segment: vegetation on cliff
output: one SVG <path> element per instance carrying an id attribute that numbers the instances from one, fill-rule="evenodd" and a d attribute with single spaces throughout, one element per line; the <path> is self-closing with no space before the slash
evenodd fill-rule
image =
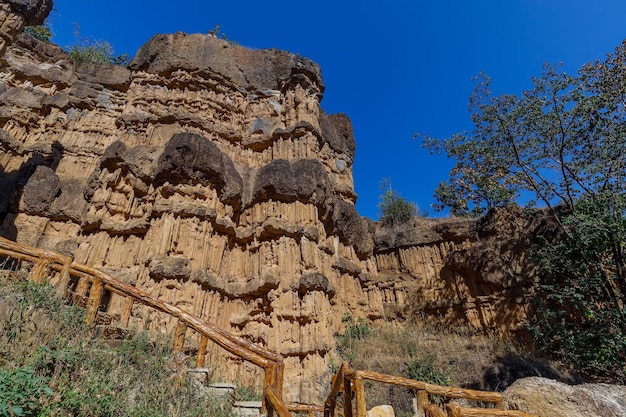
<path id="1" fill-rule="evenodd" d="M 415 203 L 408 201 L 399 194 L 392 186 L 390 179 L 385 179 L 380 183 L 381 192 L 378 205 L 379 213 L 379 220 L 383 225 L 388 227 L 397 226 L 407 223 L 414 217 L 418 216 L 418 211 Z"/>
<path id="2" fill-rule="evenodd" d="M 124 66 L 129 62 L 130 58 L 128 54 L 116 54 L 111 43 L 105 40 L 93 39 L 89 37 L 81 37 L 79 25 L 75 23 L 74 31 L 75 43 L 65 48 L 71 59 L 74 63 L 90 62 L 102 64 L 110 64 Z M 47 43 L 51 42 L 53 35 L 51 28 L 47 23 L 42 25 L 28 26 L 24 29 L 25 33 L 34 38 Z"/>
<path id="3" fill-rule="evenodd" d="M 534 88 L 519 95 L 505 94 L 494 96 L 490 89 L 490 79 L 482 73 L 470 101 L 470 113 L 476 129 L 470 133 L 461 133 L 444 140 L 424 137 L 424 145 L 434 152 L 444 152 L 457 161 L 448 180 L 438 187 L 435 193 L 441 208 L 448 207 L 454 215 L 480 215 L 490 208 L 504 206 L 522 198 L 529 198 L 528 206 L 543 205 L 551 211 L 559 229 L 555 235 L 546 237 L 537 245 L 536 260 L 541 272 L 536 308 L 531 325 L 538 346 L 574 365 L 588 375 L 622 382 L 626 381 L 626 260 L 624 253 L 626 246 L 626 89 L 626 41 L 604 60 L 584 65 L 575 76 L 560 72 L 558 66 L 545 65 L 542 76 L 533 78 Z"/>
<path id="4" fill-rule="evenodd" d="M 168 346 L 151 340 L 144 334 L 137 334 L 111 347 L 101 340 L 92 339 L 92 330 L 85 326 L 82 309 L 66 305 L 57 298 L 53 287 L 37 285 L 23 280 L 11 279 L 12 275 L 2 275 L 0 279 L 0 380 L 0 416 L 200 416 L 225 417 L 230 415 L 230 406 L 212 397 L 201 394 L 186 373 L 178 369 Z"/>

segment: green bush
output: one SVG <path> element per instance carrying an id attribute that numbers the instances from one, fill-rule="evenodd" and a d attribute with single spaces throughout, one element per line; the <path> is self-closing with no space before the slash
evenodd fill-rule
<path id="1" fill-rule="evenodd" d="M 37 376 L 31 367 L 21 367 L 17 369 L 0 369 L 0 416 L 4 417 L 15 416 L 37 416 L 42 407 L 40 397 L 53 394 L 52 389 L 48 386 L 49 378 Z"/>
<path id="2" fill-rule="evenodd" d="M 446 386 L 450 385 L 450 378 L 443 373 L 436 365 L 437 359 L 438 359 L 436 354 L 428 354 L 420 358 L 413 357 L 407 364 L 406 372 L 408 377 L 411 379 L 433 384 Z"/>
<path id="3" fill-rule="evenodd" d="M 124 66 L 128 64 L 130 57 L 126 54 L 115 54 L 113 47 L 108 41 L 100 40 L 94 40 L 88 37 L 83 39 L 79 32 L 79 26 L 75 25 L 74 35 L 76 40 L 74 45 L 70 46 L 67 51 L 72 61 L 76 63 L 91 62 L 102 64 L 110 64 Z"/>
<path id="4" fill-rule="evenodd" d="M 385 226 L 395 226 L 409 222 L 412 218 L 416 217 L 418 213 L 416 205 L 412 202 L 408 201 L 399 195 L 399 193 L 392 188 L 390 179 L 384 179 L 380 186 L 382 193 L 379 198 L 378 208 L 380 212 L 379 217 L 379 221 Z"/>
<path id="5" fill-rule="evenodd" d="M 365 319 L 359 318 L 355 321 L 350 313 L 345 313 L 342 318 L 342 322 L 347 324 L 346 330 L 344 332 L 343 336 L 347 338 L 360 340 L 364 339 L 371 334 L 372 330 L 366 323 Z"/>
<path id="6" fill-rule="evenodd" d="M 355 321 L 350 313 L 346 312 L 342 318 L 342 322 L 346 324 L 346 328 L 342 334 L 337 335 L 338 349 L 342 356 L 349 361 L 352 361 L 355 357 L 355 353 L 353 349 L 355 344 L 355 342 L 363 340 L 370 336 L 372 332 L 372 330 L 363 318 L 359 318 Z"/>
<path id="7" fill-rule="evenodd" d="M 37 25 L 35 26 L 28 26 L 24 28 L 25 33 L 34 38 L 40 41 L 48 43 L 51 41 L 53 34 L 50 28 L 46 25 Z"/>
<path id="8" fill-rule="evenodd" d="M 437 354 L 428 354 L 421 357 L 414 357 L 412 354 L 412 359 L 407 363 L 406 372 L 407 376 L 411 379 L 433 384 L 445 386 L 448 386 L 452 383 L 449 377 L 437 367 Z M 436 395 L 432 395 L 432 400 L 436 403 L 440 403 L 444 401 L 443 397 Z"/>

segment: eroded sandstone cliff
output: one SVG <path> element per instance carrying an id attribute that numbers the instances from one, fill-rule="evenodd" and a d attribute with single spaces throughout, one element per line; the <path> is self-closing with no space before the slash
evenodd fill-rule
<path id="1" fill-rule="evenodd" d="M 373 320 L 402 320 L 424 314 L 447 322 L 460 321 L 476 328 L 514 329 L 524 317 L 533 271 L 526 249 L 533 231 L 544 227 L 545 219 L 505 210 L 497 211 L 480 220 L 418 220 L 400 229 L 388 230 L 356 213 L 352 171 L 356 142 L 347 115 L 327 115 L 320 107 L 324 87 L 319 66 L 306 58 L 276 50 L 253 50 L 233 45 L 209 35 L 179 33 L 156 36 L 143 46 L 127 68 L 89 63 L 74 64 L 62 49 L 19 33 L 22 25 L 40 22 L 50 8 L 46 1 L 0 3 L 0 36 L 3 40 L 0 67 L 0 234 L 18 241 L 71 254 L 79 262 L 100 268 L 214 323 L 282 354 L 285 359 L 285 396 L 288 401 L 317 402 L 328 389 L 329 365 L 335 346 L 333 334 L 341 330 L 344 313 Z M 214 349 L 209 354 L 224 361 L 215 378 L 253 380 L 259 372 Z M 175 324 L 137 309 L 133 326 L 170 334 Z M 112 296 L 106 307 L 111 314 L 119 310 L 119 300 Z M 27 9 L 21 3 L 38 4 Z"/>

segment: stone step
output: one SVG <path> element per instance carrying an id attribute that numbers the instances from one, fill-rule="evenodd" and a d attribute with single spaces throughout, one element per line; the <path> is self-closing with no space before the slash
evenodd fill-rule
<path id="1" fill-rule="evenodd" d="M 220 398 L 227 398 L 231 400 L 234 398 L 234 393 L 237 385 L 230 383 L 212 383 L 207 386 L 209 392 L 213 395 Z"/>
<path id="2" fill-rule="evenodd" d="M 263 415 L 261 414 L 262 402 L 260 401 L 235 401 L 232 410 L 235 415 L 239 417 L 260 417 Z"/>

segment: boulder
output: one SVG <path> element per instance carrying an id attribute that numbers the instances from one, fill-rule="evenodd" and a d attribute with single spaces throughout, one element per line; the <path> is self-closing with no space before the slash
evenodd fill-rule
<path id="1" fill-rule="evenodd" d="M 53 0 L 8 0 L 9 5 L 14 12 L 21 15 L 25 21 L 25 25 L 40 25 L 44 23 L 44 21 L 52 9 L 53 5 Z"/>
<path id="2" fill-rule="evenodd" d="M 518 410 L 533 414 L 539 417 L 621 417 L 626 416 L 626 386 L 595 383 L 591 383 L 576 385 L 569 385 L 550 379 L 539 377 L 529 377 L 517 381 L 504 391 L 504 400 L 509 409 Z"/>
<path id="3" fill-rule="evenodd" d="M 393 407 L 390 405 L 379 405 L 381 406 L 376 406 L 374 407 L 370 410 L 368 410 L 366 416 L 369 417 L 395 417 L 395 413 Z"/>

